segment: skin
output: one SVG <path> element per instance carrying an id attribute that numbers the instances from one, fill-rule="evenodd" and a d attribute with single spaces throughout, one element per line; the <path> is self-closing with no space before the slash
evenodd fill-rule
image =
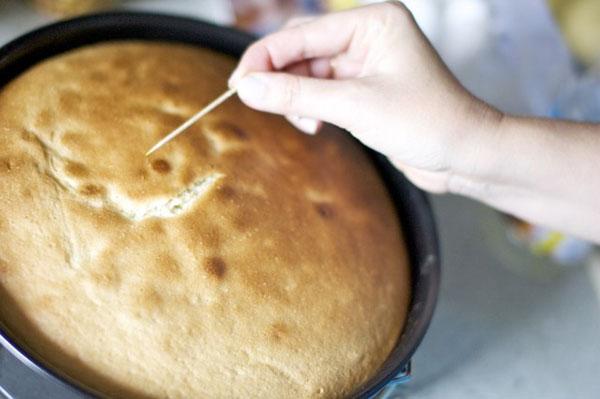
<path id="1" fill-rule="evenodd" d="M 600 178 L 595 173 L 600 163 L 600 125 L 553 120 L 517 117 L 502 113 L 470 94 L 449 71 L 416 24 L 409 10 L 399 2 L 388 2 L 315 18 L 294 19 L 283 29 L 256 42 L 248 48 L 230 79 L 230 86 L 237 87 L 239 98 L 249 106 L 259 110 L 286 115 L 291 122 L 307 133 L 315 134 L 323 121 L 345 128 L 365 144 L 384 154 L 418 187 L 433 193 L 455 193 L 473 198 L 536 224 L 544 225 L 600 243 Z"/>

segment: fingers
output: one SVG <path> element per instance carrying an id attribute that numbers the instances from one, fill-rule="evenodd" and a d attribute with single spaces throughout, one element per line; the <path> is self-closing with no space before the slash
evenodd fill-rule
<path id="1" fill-rule="evenodd" d="M 259 110 L 286 115 L 297 115 L 333 123 L 344 128 L 349 128 L 357 114 L 351 110 L 355 108 L 353 104 L 358 94 L 357 85 L 347 80 L 342 81 L 322 79 L 318 79 L 283 73 L 272 73 L 258 72 L 249 74 L 239 81 L 238 88 L 238 94 L 242 101 L 249 106 Z"/>
<path id="2" fill-rule="evenodd" d="M 306 60 L 289 66 L 284 69 L 288 73 L 304 76 L 308 76 L 317 78 L 322 79 L 326 79 L 331 78 L 333 74 L 333 70 L 330 59 L 326 58 L 315 58 L 317 59 Z"/>
<path id="3" fill-rule="evenodd" d="M 315 119 L 311 118 L 301 117 L 292 115 L 290 116 L 286 116 L 286 119 L 297 128 L 305 133 L 312 135 L 316 134 L 322 127 L 323 123 Z"/>
<path id="4" fill-rule="evenodd" d="M 283 25 L 283 29 L 293 27 L 309 22 L 313 21 L 318 18 L 315 16 L 302 16 L 300 17 L 294 17 L 290 19 Z"/>
<path id="5" fill-rule="evenodd" d="M 333 58 L 324 57 L 305 60 L 288 66 L 283 70 L 289 73 L 324 79 L 334 78 L 335 79 L 345 79 L 360 76 L 363 65 L 360 60 L 354 60 L 345 55 L 341 55 Z"/>
<path id="6" fill-rule="evenodd" d="M 292 74 L 303 76 L 307 76 L 322 79 L 330 78 L 333 73 L 330 60 L 326 58 L 319 58 L 315 59 L 302 61 L 286 68 L 285 71 Z M 322 122 L 311 118 L 301 117 L 293 115 L 287 115 L 286 118 L 291 123 L 300 130 L 308 134 L 316 134 L 322 126 Z"/>
<path id="7" fill-rule="evenodd" d="M 357 24 L 361 23 L 362 19 L 352 15 L 352 13 L 359 13 L 359 10 L 331 14 L 295 25 L 272 34 L 256 42 L 247 49 L 240 62 L 230 79 L 230 86 L 235 87 L 239 79 L 249 72 L 260 71 L 280 70 L 289 65 L 305 60 L 315 58 L 332 57 L 344 51 L 349 47 Z"/>

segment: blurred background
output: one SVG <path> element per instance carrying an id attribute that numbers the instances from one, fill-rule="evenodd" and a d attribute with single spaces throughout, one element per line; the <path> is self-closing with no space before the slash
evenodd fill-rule
<path id="1" fill-rule="evenodd" d="M 466 199 L 448 196 L 432 197 L 442 244 L 443 280 L 438 308 L 428 335 L 414 358 L 412 382 L 385 390 L 381 397 L 418 398 L 600 398 L 600 260 L 597 249 L 589 243 L 540 226 L 533 226 Z M 504 111 L 517 114 L 600 122 L 600 0 L 405 0 L 417 21 L 450 68 L 471 92 Z M 190 16 L 240 28 L 261 35 L 276 29 L 292 16 L 329 12 L 376 2 L 356 0 L 57 0 L 0 0 L 0 46 L 35 27 L 60 19 L 91 12 L 115 9 L 134 9 Z M 41 380 L 0 349 L 0 398 L 4 389 L 17 398 L 68 398 L 73 396 L 63 388 Z"/>

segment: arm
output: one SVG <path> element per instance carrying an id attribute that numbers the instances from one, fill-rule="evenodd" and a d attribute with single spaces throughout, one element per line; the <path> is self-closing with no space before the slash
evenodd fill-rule
<path id="1" fill-rule="evenodd" d="M 504 116 L 492 134 L 486 134 L 465 143 L 462 151 L 474 153 L 463 161 L 457 160 L 454 174 L 448 178 L 447 191 L 468 196 L 529 221 L 574 234 L 600 243 L 600 125 L 544 119 Z"/>
<path id="2" fill-rule="evenodd" d="M 600 242 L 600 179 L 594 175 L 594 167 L 600 164 L 600 127 L 596 125 L 514 117 L 503 114 L 468 93 L 448 70 L 417 26 L 408 10 L 398 2 L 390 2 L 307 20 L 294 21 L 283 30 L 258 41 L 246 51 L 230 81 L 246 104 L 260 110 L 283 114 L 301 129 L 314 134 L 323 120 L 346 129 L 365 144 L 383 153 L 419 187 L 432 192 L 451 192 L 471 197 L 528 220 Z"/>

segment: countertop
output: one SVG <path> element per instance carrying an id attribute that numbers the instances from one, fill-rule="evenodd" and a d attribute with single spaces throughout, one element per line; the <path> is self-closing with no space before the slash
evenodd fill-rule
<path id="1" fill-rule="evenodd" d="M 389 393 L 388 397 L 422 399 L 445 398 L 501 398 L 590 399 L 600 397 L 600 303 L 594 283 L 594 276 L 600 276 L 598 266 L 572 268 L 548 280 L 540 280 L 515 271 L 515 259 L 519 259 L 518 250 L 504 239 L 497 214 L 489 208 L 466 199 L 449 196 L 437 196 L 432 198 L 439 229 L 442 247 L 442 284 L 437 310 L 428 333 L 413 359 L 413 380 Z M 0 384 L 11 397 L 19 399 L 40 398 L 77 398 L 66 388 L 35 375 L 5 351 L 0 348 Z M 5 1 L 0 6 L 0 44 L 46 21 L 44 17 L 26 11 L 19 1 Z M 168 2 L 183 13 L 193 3 L 198 15 L 224 23 L 228 22 L 228 13 L 217 1 L 194 1 Z M 140 7 L 164 7 L 162 2 L 134 2 Z"/>

